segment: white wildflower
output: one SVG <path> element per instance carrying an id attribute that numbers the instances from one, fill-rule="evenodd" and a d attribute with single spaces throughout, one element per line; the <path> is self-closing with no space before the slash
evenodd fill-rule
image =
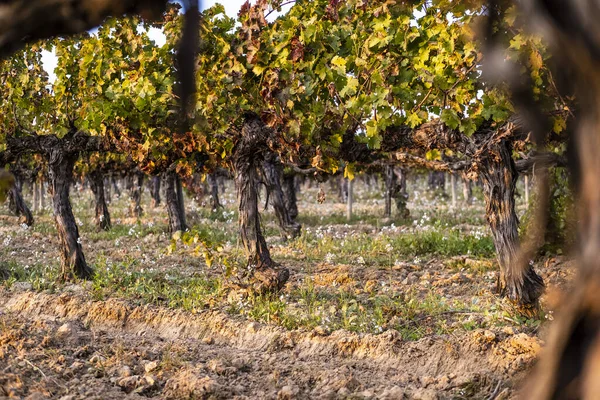
<path id="1" fill-rule="evenodd" d="M 328 252 L 325 256 L 325 260 L 326 262 L 332 264 L 335 259 L 335 255 L 332 253 Z"/>

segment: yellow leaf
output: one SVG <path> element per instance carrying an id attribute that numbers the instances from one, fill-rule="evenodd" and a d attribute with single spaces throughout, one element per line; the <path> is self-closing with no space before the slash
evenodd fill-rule
<path id="1" fill-rule="evenodd" d="M 533 69 L 536 71 L 542 68 L 543 62 L 541 54 L 537 51 L 536 50 L 532 50 L 530 54 L 530 63 Z"/>
<path id="2" fill-rule="evenodd" d="M 344 177 L 350 179 L 348 180 L 353 180 L 354 178 L 354 165 L 352 164 L 347 164 L 344 170 Z"/>

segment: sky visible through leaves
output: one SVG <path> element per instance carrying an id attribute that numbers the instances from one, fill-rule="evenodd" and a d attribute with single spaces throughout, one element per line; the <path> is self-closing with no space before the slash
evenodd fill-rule
<path id="1" fill-rule="evenodd" d="M 215 0 L 202 0 L 202 8 L 207 9 L 217 4 L 222 4 L 224 7 L 227 15 L 231 17 L 236 17 L 241 7 L 247 0 L 223 0 L 219 1 Z M 54 82 L 55 78 L 54 70 L 57 64 L 57 58 L 53 52 L 43 51 L 42 58 L 44 69 L 49 73 L 50 82 Z M 158 46 L 162 46 L 165 42 L 165 37 L 161 30 L 156 28 L 151 28 L 149 32 L 150 38 L 156 42 Z M 269 19 L 273 18 L 273 19 L 289 10 L 293 4 L 290 4 L 283 7 L 281 12 L 272 14 Z"/>

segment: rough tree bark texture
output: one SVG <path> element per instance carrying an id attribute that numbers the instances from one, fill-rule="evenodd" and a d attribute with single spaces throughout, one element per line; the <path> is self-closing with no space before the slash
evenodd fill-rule
<path id="1" fill-rule="evenodd" d="M 214 212 L 223 207 L 221 206 L 219 199 L 219 186 L 218 177 L 217 173 L 212 173 L 207 176 L 208 183 L 210 190 L 211 210 Z"/>
<path id="2" fill-rule="evenodd" d="M 514 197 L 516 182 L 518 175 L 516 168 L 511 156 L 512 151 L 509 142 L 503 140 L 490 150 L 490 155 L 483 160 L 479 169 L 479 175 L 482 181 L 486 207 L 486 218 L 491 229 L 500 267 L 498 286 L 500 293 L 525 309 L 536 306 L 538 301 L 544 289 L 544 284 L 541 277 L 537 275 L 532 266 L 528 264 L 525 269 L 520 268 L 518 261 L 520 246 L 518 231 L 519 222 L 515 210 L 515 202 Z"/>
<path id="3" fill-rule="evenodd" d="M 281 182 L 283 171 L 283 167 L 278 157 L 274 154 L 269 152 L 264 156 L 264 160 L 262 164 L 262 169 L 265 183 L 267 187 L 268 195 L 276 215 L 280 229 L 286 238 L 294 238 L 300 235 L 301 225 L 294 221 L 290 215 L 285 200 Z"/>
<path id="4" fill-rule="evenodd" d="M 9 192 L 9 207 L 16 215 L 20 217 L 19 222 L 21 224 L 25 224 L 28 226 L 32 226 L 34 222 L 34 219 L 31 211 L 25 202 L 22 195 L 22 179 L 19 178 L 18 174 L 14 173 L 13 174 L 15 177 L 15 183 L 11 188 Z"/>
<path id="5" fill-rule="evenodd" d="M 151 188 L 150 192 L 152 200 L 151 205 L 154 209 L 160 205 L 161 201 L 160 193 L 161 187 L 161 180 L 159 176 L 153 176 L 151 179 Z"/>
<path id="6" fill-rule="evenodd" d="M 186 224 L 185 213 L 184 209 L 180 206 L 183 204 L 179 201 L 178 194 L 178 182 L 179 178 L 175 172 L 167 172 L 165 175 L 165 202 L 169 219 L 169 228 L 171 233 L 174 233 L 178 231 L 186 231 L 188 228 Z"/>
<path id="7" fill-rule="evenodd" d="M 130 216 L 140 218 L 143 214 L 143 209 L 141 206 L 141 201 L 143 184 L 144 174 L 138 171 L 133 173 L 127 177 L 127 185 L 129 190 L 130 198 L 130 203 L 129 212 Z"/>
<path id="8" fill-rule="evenodd" d="M 297 188 L 295 176 L 294 174 L 283 174 L 283 191 L 285 206 L 288 211 L 289 216 L 294 222 L 298 215 L 297 196 L 296 194 Z"/>
<path id="9" fill-rule="evenodd" d="M 69 198 L 69 190 L 72 182 L 73 168 L 75 163 L 78 158 L 78 153 L 67 153 L 58 147 L 51 151 L 49 159 L 48 168 L 53 204 L 53 209 L 58 236 L 60 244 L 61 260 L 61 267 L 63 278 L 68 280 L 75 276 L 81 278 L 90 278 L 94 271 L 87 265 L 80 241 L 78 229 Z"/>
<path id="10" fill-rule="evenodd" d="M 182 222 L 182 226 L 187 230 L 187 224 L 185 212 L 185 206 L 183 189 L 182 185 L 181 180 L 178 175 L 177 177 L 176 175 L 175 182 L 176 186 L 177 202 L 178 211 Z"/>
<path id="11" fill-rule="evenodd" d="M 94 171 L 89 174 L 89 180 L 90 188 L 94 196 L 95 206 L 95 223 L 99 231 L 100 230 L 110 230 L 111 226 L 110 214 L 106 203 L 104 185 L 104 175 L 99 171 Z"/>
<path id="12" fill-rule="evenodd" d="M 265 239 L 262 233 L 258 208 L 258 198 L 259 170 L 264 160 L 264 154 L 269 151 L 268 144 L 270 133 L 257 115 L 247 114 L 242 129 L 242 136 L 234 151 L 233 161 L 239 206 L 239 221 L 240 233 L 248 258 L 248 269 L 253 272 L 256 282 L 255 289 L 260 292 L 267 291 L 280 290 L 285 284 L 289 278 L 289 271 L 273 261 Z"/>

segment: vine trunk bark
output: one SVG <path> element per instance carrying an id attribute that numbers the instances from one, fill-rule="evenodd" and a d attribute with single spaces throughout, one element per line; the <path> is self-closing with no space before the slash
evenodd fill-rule
<path id="1" fill-rule="evenodd" d="M 210 191 L 211 210 L 214 212 L 221 208 L 222 208 L 219 198 L 219 186 L 218 177 L 217 173 L 210 173 L 207 178 Z"/>
<path id="2" fill-rule="evenodd" d="M 489 156 L 482 160 L 480 171 L 486 205 L 486 218 L 491 229 L 496 250 L 500 271 L 498 282 L 498 291 L 525 310 L 537 306 L 538 300 L 544 290 L 544 282 L 529 263 L 523 268 L 518 261 L 520 246 L 518 227 L 519 222 L 515 210 L 515 188 L 518 175 L 511 155 L 512 151 L 510 143 L 504 140 L 489 151 Z"/>
<path id="3" fill-rule="evenodd" d="M 407 207 L 408 195 L 406 181 L 406 175 L 402 169 L 389 165 L 385 167 L 384 175 L 385 173 L 385 202 L 384 217 L 390 218 L 392 215 L 392 204 L 395 202 L 398 214 L 401 218 L 408 218 L 410 213 Z"/>
<path id="4" fill-rule="evenodd" d="M 283 167 L 280 160 L 275 154 L 269 152 L 265 155 L 262 167 L 263 175 L 267 187 L 268 195 L 276 215 L 278 223 L 284 237 L 289 238 L 294 238 L 300 236 L 301 225 L 294 221 L 290 215 L 289 210 L 286 206 L 284 192 L 281 185 L 281 181 L 283 172 Z"/>
<path id="5" fill-rule="evenodd" d="M 49 158 L 48 169 L 51 191 L 52 195 L 54 216 L 60 245 L 61 261 L 61 267 L 63 278 L 67 280 L 75 276 L 81 278 L 90 278 L 94 271 L 87 265 L 81 244 L 77 223 L 73 214 L 69 196 L 69 192 L 72 181 L 74 164 L 78 158 L 78 153 L 67 153 L 58 148 L 52 151 Z"/>
<path id="6" fill-rule="evenodd" d="M 472 205 L 473 198 L 472 185 L 472 181 L 464 178 L 462 179 L 463 199 L 463 200 L 466 205 Z"/>
<path id="7" fill-rule="evenodd" d="M 130 203 L 129 212 L 130 216 L 140 218 L 143 214 L 143 209 L 141 205 L 141 201 L 143 184 L 144 175 L 142 172 L 136 171 L 127 177 L 127 185 L 129 190 L 130 198 Z"/>
<path id="8" fill-rule="evenodd" d="M 104 176 L 100 171 L 94 171 L 89 174 L 89 180 L 90 188 L 94 196 L 95 206 L 95 223 L 98 230 L 110 230 L 111 226 L 111 222 L 110 215 L 105 197 Z"/>
<path id="9" fill-rule="evenodd" d="M 247 268 L 253 275 L 255 290 L 259 292 L 280 290 L 289 279 L 289 270 L 274 262 L 271 258 L 270 252 L 262 232 L 258 207 L 258 198 L 259 170 L 264 160 L 264 154 L 269 151 L 268 142 L 270 133 L 257 115 L 247 114 L 242 129 L 242 136 L 234 151 L 233 161 L 237 193 L 239 204 L 239 222 L 240 234 L 248 259 Z"/>
<path id="10" fill-rule="evenodd" d="M 288 211 L 289 216 L 294 222 L 298 216 L 297 195 L 297 185 L 295 175 L 290 173 L 284 173 L 283 178 L 283 191 L 285 206 Z"/>
<path id="11" fill-rule="evenodd" d="M 154 208 L 159 207 L 161 202 L 160 192 L 161 188 L 161 180 L 159 176 L 153 176 L 151 179 L 151 190 L 150 192 L 152 200 L 151 205 Z"/>
<path id="12" fill-rule="evenodd" d="M 12 172 L 15 178 L 15 183 L 11 188 L 9 192 L 9 208 L 19 217 L 19 223 L 24 224 L 28 226 L 32 226 L 34 222 L 33 214 L 28 206 L 24 200 L 22 194 L 22 180 L 17 173 Z"/>
<path id="13" fill-rule="evenodd" d="M 165 175 L 165 202 L 168 214 L 170 232 L 173 233 L 180 231 L 186 231 L 188 228 L 186 224 L 185 211 L 183 207 L 183 202 L 179 198 L 181 185 L 178 177 L 175 172 L 167 172 Z"/>

